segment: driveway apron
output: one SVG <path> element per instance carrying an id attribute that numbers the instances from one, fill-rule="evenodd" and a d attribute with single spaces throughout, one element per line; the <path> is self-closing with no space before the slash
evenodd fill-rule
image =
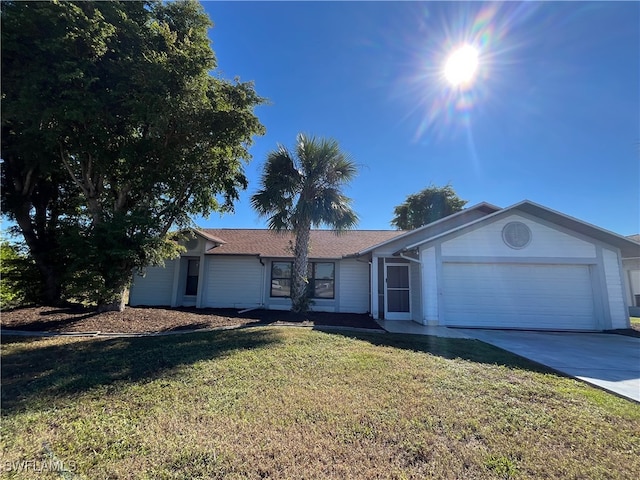
<path id="1" fill-rule="evenodd" d="M 563 373 L 640 403 L 640 338 L 613 334 L 591 333 L 568 333 L 492 330 L 480 329 L 459 329 L 469 336 L 529 359 Z"/>

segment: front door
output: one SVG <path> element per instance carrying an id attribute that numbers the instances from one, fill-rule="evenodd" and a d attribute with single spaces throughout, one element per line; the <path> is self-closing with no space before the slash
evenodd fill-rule
<path id="1" fill-rule="evenodd" d="M 385 266 L 385 319 L 390 320 L 411 320 L 410 295 L 409 264 L 391 264 L 387 263 Z"/>

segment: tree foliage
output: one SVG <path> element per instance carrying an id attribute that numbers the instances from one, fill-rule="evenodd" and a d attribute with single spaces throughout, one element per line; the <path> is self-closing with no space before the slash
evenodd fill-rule
<path id="1" fill-rule="evenodd" d="M 231 211 L 240 191 L 248 186 L 242 163 L 249 160 L 253 136 L 265 132 L 253 110 L 263 102 L 251 83 L 231 82 L 210 74 L 217 64 L 206 32 L 212 24 L 197 1 L 157 2 L 8 2 L 2 2 L 2 190 L 3 212 L 16 221 L 43 276 L 52 273 L 50 298 L 60 294 L 60 284 L 81 271 L 92 272 L 102 285 L 99 304 L 112 308 L 118 303 L 134 269 L 157 263 L 177 252 L 177 245 L 166 237 L 170 229 L 190 226 L 192 216 Z"/>
<path id="2" fill-rule="evenodd" d="M 32 260 L 15 245 L 3 239 L 0 243 L 0 308 L 3 309 L 16 307 L 28 304 L 30 300 L 38 296 L 37 289 L 39 285 L 37 278 L 38 273 Z"/>
<path id="3" fill-rule="evenodd" d="M 281 145 L 276 150 L 269 152 L 261 180 L 261 189 L 251 197 L 252 206 L 262 216 L 268 217 L 268 227 L 278 231 L 292 231 L 295 235 L 294 260 L 292 286 L 292 311 L 304 311 L 308 308 L 307 281 L 309 242 L 311 228 L 326 225 L 337 230 L 354 228 L 358 220 L 357 214 L 351 209 L 351 199 L 344 195 L 341 189 L 357 175 L 357 167 L 347 154 L 340 149 L 338 142 L 333 139 L 317 138 L 303 134 L 298 134 L 294 152 Z"/>
<path id="4" fill-rule="evenodd" d="M 425 189 L 415 194 L 409 195 L 401 205 L 395 207 L 394 212 L 394 217 L 390 224 L 400 230 L 412 230 L 428 224 L 462 210 L 468 201 L 459 198 L 449 183 L 443 187 L 439 187 L 432 185 Z"/>

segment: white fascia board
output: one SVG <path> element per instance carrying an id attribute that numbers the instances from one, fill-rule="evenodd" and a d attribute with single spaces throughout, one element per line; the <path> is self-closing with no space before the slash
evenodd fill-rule
<path id="1" fill-rule="evenodd" d="M 199 235 L 206 240 L 208 240 L 219 245 L 225 244 L 228 243 L 218 237 L 213 236 L 208 234 L 202 230 L 196 228 L 192 230 L 193 232 Z"/>
<path id="2" fill-rule="evenodd" d="M 413 230 L 407 231 L 407 232 L 363 250 L 347 256 L 350 257 L 355 257 L 367 254 L 383 246 L 419 232 L 428 229 L 462 215 L 463 214 L 467 214 L 471 211 L 482 208 L 487 208 L 491 210 L 501 211 L 500 207 L 485 202 L 481 202 L 471 207 L 462 210 L 451 215 L 447 216 L 428 224 Z M 493 213 L 486 215 L 488 216 L 493 215 Z M 432 239 L 428 239 L 427 241 Z"/>
<path id="3" fill-rule="evenodd" d="M 562 213 L 556 211 L 536 203 L 529 200 L 524 200 L 515 204 L 481 218 L 460 226 L 438 235 L 407 246 L 395 253 L 397 254 L 409 250 L 414 249 L 424 244 L 447 236 L 453 233 L 480 223 L 509 213 L 519 209 L 526 213 L 562 226 L 576 232 L 619 247 L 620 242 L 628 247 L 640 249 L 640 244 L 629 239 L 623 236 Z M 586 232 L 576 230 L 573 226 L 564 224 L 562 220 L 585 227 Z M 605 236 L 605 241 L 593 236 L 594 231 L 595 232 Z M 546 218 L 539 213 L 548 213 L 558 218 Z M 534 211 L 526 208 L 527 206 L 531 207 Z M 606 237 L 610 237 L 608 242 Z"/>

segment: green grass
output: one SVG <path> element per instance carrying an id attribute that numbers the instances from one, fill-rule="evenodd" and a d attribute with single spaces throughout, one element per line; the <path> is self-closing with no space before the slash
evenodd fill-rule
<path id="1" fill-rule="evenodd" d="M 640 325 L 640 317 L 630 317 L 631 324 L 636 326 Z"/>
<path id="2" fill-rule="evenodd" d="M 640 406 L 574 380 L 556 375 L 522 359 L 477 341 L 377 334 L 333 334 L 296 328 L 259 328 L 191 335 L 130 339 L 3 339 L 1 451 L 5 478 L 62 478 L 56 471 L 28 468 L 9 470 L 23 462 L 43 462 L 52 455 L 75 472 L 65 478 L 107 479 L 304 478 L 366 479 L 371 478 L 474 478 L 478 479 L 535 478 L 634 478 L 640 468 Z"/>

